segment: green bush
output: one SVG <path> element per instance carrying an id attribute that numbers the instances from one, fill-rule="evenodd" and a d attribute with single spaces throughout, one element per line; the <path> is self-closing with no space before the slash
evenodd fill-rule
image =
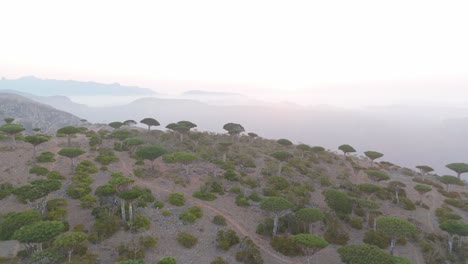
<path id="1" fill-rule="evenodd" d="M 216 199 L 217 197 L 216 195 L 210 192 L 206 191 L 195 191 L 192 196 L 201 200 L 210 201 L 212 201 Z"/>
<path id="2" fill-rule="evenodd" d="M 13 189 L 14 189 L 12 184 L 7 182 L 5 183 L 1 183 L 0 186 L 0 200 L 1 200 L 7 197 L 12 193 Z"/>
<path id="3" fill-rule="evenodd" d="M 41 179 L 30 182 L 30 184 L 24 185 L 13 190 L 12 193 L 16 196 L 19 201 L 26 203 L 27 201 L 31 202 L 35 200 L 45 196 L 53 191 L 55 191 L 61 188 L 61 184 L 58 180 Z"/>
<path id="4" fill-rule="evenodd" d="M 36 165 L 32 167 L 29 171 L 30 174 L 35 174 L 39 176 L 44 176 L 48 174 L 49 172 L 50 171 L 46 168 L 41 166 Z"/>
<path id="5" fill-rule="evenodd" d="M 110 165 L 110 164 L 118 161 L 118 159 L 115 155 L 113 151 L 107 151 L 104 153 L 100 153 L 95 159 L 95 161 L 100 163 L 102 165 Z"/>
<path id="6" fill-rule="evenodd" d="M 390 246 L 390 239 L 387 237 L 386 237 L 379 232 L 376 232 L 372 230 L 368 231 L 364 234 L 363 242 L 372 245 L 374 245 L 382 249 L 384 249 Z"/>
<path id="7" fill-rule="evenodd" d="M 220 230 L 217 232 L 217 236 L 216 240 L 217 244 L 218 247 L 224 250 L 229 250 L 231 247 L 240 242 L 240 240 L 235 231 L 231 229 L 227 230 Z"/>
<path id="8" fill-rule="evenodd" d="M 178 233 L 176 238 L 178 242 L 182 245 L 187 248 L 191 248 L 195 246 L 198 242 L 198 239 L 190 234 L 186 232 L 182 232 Z"/>
<path id="9" fill-rule="evenodd" d="M 27 211 L 15 212 L 9 213 L 5 215 L 0 223 L 0 240 L 10 240 L 12 237 L 15 231 L 26 225 L 32 224 L 41 220 L 41 215 L 39 211 L 35 210 L 25 210 Z"/>
<path id="10" fill-rule="evenodd" d="M 330 215 L 326 215 L 325 220 L 326 226 L 327 224 L 327 229 L 324 234 L 324 239 L 328 241 L 330 243 L 340 245 L 345 245 L 349 239 L 349 236 L 343 228 L 339 220 L 336 216 L 329 214 Z"/>
<path id="11" fill-rule="evenodd" d="M 196 219 L 203 217 L 203 213 L 201 207 L 195 206 L 186 210 L 186 211 L 179 215 L 179 218 L 184 224 L 193 223 L 197 220 Z"/>
<path id="12" fill-rule="evenodd" d="M 121 222 L 119 217 L 111 213 L 110 209 L 103 207 L 98 207 L 93 209 L 92 214 L 97 219 L 91 229 L 91 232 L 88 239 L 92 242 L 99 242 L 111 237 L 115 233 L 120 230 L 120 224 Z"/>
<path id="13" fill-rule="evenodd" d="M 278 252 L 286 256 L 300 256 L 305 255 L 299 246 L 292 237 L 284 236 L 275 236 L 271 241 L 271 246 Z"/>
<path id="14" fill-rule="evenodd" d="M 47 178 L 50 180 L 64 180 L 67 178 L 59 172 L 57 171 L 49 171 L 48 175 L 47 173 Z"/>
<path id="15" fill-rule="evenodd" d="M 279 192 L 277 190 L 270 188 L 265 188 L 261 191 L 263 191 L 263 195 L 267 197 L 270 197 L 279 196 Z"/>
<path id="16" fill-rule="evenodd" d="M 239 179 L 238 175 L 237 174 L 234 170 L 231 169 L 227 170 L 224 174 L 225 179 L 226 179 L 230 181 L 238 181 Z"/>
<path id="17" fill-rule="evenodd" d="M 238 185 L 234 186 L 230 189 L 231 194 L 232 193 L 237 194 L 241 194 L 243 192 L 240 186 Z"/>
<path id="18" fill-rule="evenodd" d="M 151 224 L 151 222 L 148 217 L 147 217 L 144 215 L 138 214 L 134 216 L 133 220 L 129 222 L 129 226 L 131 231 L 134 232 L 141 232 L 149 229 Z"/>
<path id="19" fill-rule="evenodd" d="M 66 190 L 67 195 L 71 197 L 73 199 L 79 199 L 84 196 L 88 194 L 92 191 L 91 187 L 87 184 L 72 184 L 74 185 L 70 185 Z"/>
<path id="20" fill-rule="evenodd" d="M 155 201 L 153 205 L 153 208 L 162 209 L 164 207 L 164 203 L 161 201 Z"/>
<path id="21" fill-rule="evenodd" d="M 76 172 L 80 172 L 88 174 L 93 174 L 98 172 L 99 171 L 95 164 L 92 162 L 88 160 L 82 160 L 77 166 L 75 170 Z"/>
<path id="22" fill-rule="evenodd" d="M 255 202 L 261 202 L 262 198 L 260 196 L 257 192 L 253 192 L 249 195 L 249 199 Z"/>
<path id="23" fill-rule="evenodd" d="M 241 250 L 236 253 L 235 257 L 238 262 L 241 262 L 247 264 L 263 264 L 263 259 L 257 245 L 248 237 L 244 237 L 241 242 L 240 244 L 240 248 Z"/>
<path id="24" fill-rule="evenodd" d="M 159 264 L 177 264 L 177 262 L 175 258 L 168 256 L 162 258 L 156 263 Z"/>
<path id="25" fill-rule="evenodd" d="M 238 195 L 237 196 L 235 202 L 236 200 L 236 205 L 239 206 L 250 206 L 250 204 L 247 197 L 244 196 L 246 195 L 240 194 Z"/>
<path id="26" fill-rule="evenodd" d="M 289 182 L 286 178 L 279 176 L 272 176 L 268 178 L 267 183 L 271 188 L 278 191 L 282 191 L 287 189 L 290 187 L 290 183 Z"/>
<path id="27" fill-rule="evenodd" d="M 55 154 L 51 152 L 47 151 L 43 152 L 36 158 L 36 160 L 37 162 L 42 163 L 54 162 L 56 161 L 55 156 Z"/>
<path id="28" fill-rule="evenodd" d="M 409 199 L 405 197 L 401 197 L 400 200 L 401 205 L 402 205 L 405 210 L 411 210 L 409 211 L 416 210 L 416 207 L 414 203 Z"/>
<path id="29" fill-rule="evenodd" d="M 360 230 L 363 228 L 363 221 L 359 218 L 355 217 L 351 217 L 349 221 L 350 226 L 355 229 Z"/>
<path id="30" fill-rule="evenodd" d="M 209 263 L 212 264 L 228 264 L 230 263 L 222 258 L 223 257 L 217 256 L 214 260 Z"/>
<path id="31" fill-rule="evenodd" d="M 183 206 L 185 203 L 185 198 L 183 194 L 179 192 L 174 192 L 169 194 L 168 199 L 169 203 L 176 206 Z"/>
<path id="32" fill-rule="evenodd" d="M 80 198 L 80 206 L 83 208 L 92 208 L 97 202 L 97 198 L 95 196 L 88 194 L 86 194 Z"/>
<path id="33" fill-rule="evenodd" d="M 220 215 L 215 215 L 212 221 L 212 222 L 217 225 L 224 226 L 226 225 L 226 220 L 224 216 Z"/>
<path id="34" fill-rule="evenodd" d="M 346 215 L 351 213 L 352 211 L 352 205 L 350 197 L 345 193 L 337 190 L 329 189 L 330 190 L 325 190 L 322 192 L 325 197 L 325 200 L 330 208 L 334 210 L 338 214 L 344 214 Z"/>
<path id="35" fill-rule="evenodd" d="M 133 171 L 133 172 L 136 177 L 140 177 L 144 174 L 145 170 L 142 168 L 138 168 Z"/>
<path id="36" fill-rule="evenodd" d="M 172 212 L 168 210 L 164 209 L 161 211 L 161 212 L 163 216 L 168 216 L 172 215 Z"/>

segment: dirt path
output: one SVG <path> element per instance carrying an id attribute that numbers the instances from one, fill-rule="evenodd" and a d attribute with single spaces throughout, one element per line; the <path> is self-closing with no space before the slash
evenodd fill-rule
<path id="1" fill-rule="evenodd" d="M 282 263 L 287 263 L 294 264 L 301 263 L 286 259 L 275 252 L 265 245 L 269 245 L 269 242 L 259 237 L 255 234 L 250 233 L 246 231 L 246 229 L 235 221 L 227 212 L 223 212 L 221 209 L 215 208 L 203 201 L 193 198 L 185 192 L 186 199 L 190 203 L 199 206 L 216 214 L 224 216 L 226 220 L 236 231 L 240 233 L 244 236 L 250 237 L 255 244 L 266 254 L 272 258 L 276 259 Z M 173 192 L 172 191 L 161 187 L 157 184 L 141 178 L 133 177 L 133 171 L 128 168 L 127 164 L 123 161 L 122 157 L 119 157 L 121 165 L 123 170 L 130 174 L 137 184 L 151 189 L 156 190 L 167 193 Z"/>

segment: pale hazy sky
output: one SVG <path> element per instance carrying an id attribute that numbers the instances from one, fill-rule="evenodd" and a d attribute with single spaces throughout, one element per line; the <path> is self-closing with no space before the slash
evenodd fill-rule
<path id="1" fill-rule="evenodd" d="M 332 98 L 342 91 L 351 99 L 362 98 L 362 94 L 384 95 L 410 101 L 422 97 L 427 101 L 460 102 L 468 98 L 468 1 L 395 0 L 389 1 L 370 0 L 264 1 L 247 0 L 177 1 L 88 1 L 38 0 L 26 1 L 0 1 L 0 75 L 9 78 L 32 75 L 44 78 L 88 80 L 136 85 L 163 90 L 158 84 L 162 81 L 174 81 L 218 84 L 228 84 L 232 93 L 232 85 L 243 84 L 236 92 L 264 93 L 269 90 L 280 93 L 309 94 L 323 93 Z M 350 90 L 359 85 L 360 96 Z"/>

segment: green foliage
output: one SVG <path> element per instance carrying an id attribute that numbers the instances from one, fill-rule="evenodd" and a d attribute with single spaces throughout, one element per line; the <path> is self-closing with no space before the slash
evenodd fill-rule
<path id="1" fill-rule="evenodd" d="M 167 150 L 159 146 L 147 146 L 143 147 L 137 148 L 136 155 L 138 158 L 148 160 L 153 161 L 159 157 L 167 153 Z"/>
<path id="2" fill-rule="evenodd" d="M 275 213 L 287 210 L 292 208 L 293 204 L 287 200 L 281 197 L 268 197 L 270 198 L 263 199 L 261 203 L 261 209 Z"/>
<path id="3" fill-rule="evenodd" d="M 73 148 L 67 147 L 69 148 L 64 148 L 59 151 L 58 154 L 62 156 L 67 157 L 71 159 L 79 156 L 85 153 L 85 151 L 79 148 Z"/>
<path id="4" fill-rule="evenodd" d="M 178 152 L 171 154 L 167 154 L 163 156 L 163 160 L 167 163 L 177 163 L 188 164 L 198 159 L 197 155 L 191 153 L 185 152 Z"/>
<path id="5" fill-rule="evenodd" d="M 47 179 L 52 180 L 64 180 L 67 178 L 59 172 L 57 171 L 49 171 L 49 173 L 47 175 Z"/>
<path id="6" fill-rule="evenodd" d="M 263 264 L 263 259 L 257 245 L 248 237 L 244 237 L 241 242 L 240 245 L 240 251 L 237 252 L 235 256 L 236 260 L 239 262 L 247 264 Z"/>
<path id="7" fill-rule="evenodd" d="M 468 236 L 468 224 L 462 221 L 450 220 L 448 220 L 443 222 L 439 225 L 440 229 L 441 229 L 447 232 L 452 235 L 467 236 Z"/>
<path id="8" fill-rule="evenodd" d="M 11 135 L 13 136 L 25 130 L 25 129 L 22 125 L 18 124 L 7 124 L 0 126 L 0 131 L 9 135 Z"/>
<path id="9" fill-rule="evenodd" d="M 49 151 L 47 151 L 40 153 L 40 154 L 36 159 L 37 162 L 42 163 L 54 162 L 56 161 L 55 156 L 55 154 Z"/>
<path id="10" fill-rule="evenodd" d="M 334 210 L 337 214 L 342 214 L 346 215 L 351 213 L 352 211 L 352 205 L 350 197 L 346 194 L 346 193 L 331 189 L 329 190 L 325 190 L 321 193 L 325 196 L 325 200 L 330 208 Z"/>
<path id="11" fill-rule="evenodd" d="M 411 223 L 406 220 L 397 217 L 391 216 L 385 216 L 377 218 L 377 230 L 387 237 L 394 238 L 405 238 L 410 236 L 418 232 L 418 229 Z"/>
<path id="12" fill-rule="evenodd" d="M 98 172 L 99 171 L 98 169 L 92 161 L 86 160 L 82 160 L 77 166 L 75 170 L 76 172 L 80 172 L 89 174 L 93 174 Z"/>
<path id="13" fill-rule="evenodd" d="M 52 249 L 44 249 L 46 250 L 32 254 L 29 260 L 28 264 L 45 264 L 43 263 L 52 264 L 58 264 L 63 263 L 64 258 L 65 260 L 65 255 L 62 253 L 56 250 Z"/>
<path id="14" fill-rule="evenodd" d="M 164 206 L 164 202 L 160 201 L 155 201 L 153 205 L 153 208 L 158 209 L 162 209 Z"/>
<path id="15" fill-rule="evenodd" d="M 120 228 L 120 218 L 112 214 L 108 208 L 97 207 L 93 209 L 92 214 L 97 219 L 91 229 L 91 233 L 88 239 L 92 242 L 97 242 L 101 241 L 110 237 L 117 232 Z"/>
<path id="16" fill-rule="evenodd" d="M 97 202 L 98 201 L 96 197 L 92 195 L 86 194 L 80 198 L 80 206 L 83 208 L 92 208 Z"/>
<path id="17" fill-rule="evenodd" d="M 184 224 L 193 223 L 197 220 L 195 219 L 201 218 L 203 215 L 201 207 L 195 206 L 188 209 L 179 215 L 179 218 Z"/>
<path id="18" fill-rule="evenodd" d="M 207 201 L 212 201 L 216 199 L 217 197 L 216 195 L 211 192 L 209 186 L 205 185 L 206 186 L 202 186 L 199 191 L 195 191 L 192 196 L 199 199 Z"/>
<path id="19" fill-rule="evenodd" d="M 416 210 L 416 207 L 414 203 L 409 199 L 405 197 L 400 197 L 400 204 L 402 205 L 403 209 L 411 211 L 414 210 Z"/>
<path id="20" fill-rule="evenodd" d="M 67 202 L 65 199 L 61 198 L 58 198 L 47 201 L 46 205 L 47 213 L 44 217 L 45 220 L 56 221 L 65 221 L 67 212 L 66 210 Z"/>
<path id="21" fill-rule="evenodd" d="M 238 135 L 246 130 L 244 128 L 242 125 L 235 123 L 228 123 L 223 126 L 224 131 L 225 130 L 228 131 L 228 134 L 233 135 Z"/>
<path id="22" fill-rule="evenodd" d="M 298 234 L 293 237 L 295 242 L 308 250 L 310 250 L 313 252 L 315 252 L 328 246 L 328 242 L 324 239 L 320 237 L 310 234 Z"/>
<path id="23" fill-rule="evenodd" d="M 48 174 L 49 172 L 50 171 L 46 168 L 41 166 L 36 165 L 32 167 L 31 168 L 29 171 L 30 174 L 35 174 L 39 176 L 44 176 Z"/>
<path id="24" fill-rule="evenodd" d="M 36 146 L 41 144 L 50 140 L 51 136 L 47 135 L 37 134 L 33 135 L 29 135 L 24 138 L 24 141 L 31 144 L 31 145 Z"/>
<path id="25" fill-rule="evenodd" d="M 468 172 L 468 164 L 464 163 L 450 163 L 452 164 L 447 164 L 446 167 L 451 170 L 457 173 L 458 178 L 460 178 L 460 175 L 464 173 Z"/>
<path id="26" fill-rule="evenodd" d="M 209 263 L 212 264 L 228 264 L 230 263 L 222 258 L 223 257 L 217 256 L 214 260 Z"/>
<path id="27" fill-rule="evenodd" d="M 10 240 L 12 237 L 15 231 L 26 225 L 31 224 L 37 222 L 41 220 L 41 215 L 39 211 L 35 210 L 25 210 L 27 211 L 9 213 L 5 215 L 3 219 L 0 223 L 0 240 Z"/>
<path id="28" fill-rule="evenodd" d="M 7 197 L 11 194 L 14 189 L 12 184 L 7 182 L 5 182 L 0 184 L 0 200 L 1 200 Z"/>
<path id="29" fill-rule="evenodd" d="M 286 139 L 280 139 L 275 142 L 281 145 L 286 147 L 289 146 L 293 145 L 293 144 L 290 140 Z"/>
<path id="30" fill-rule="evenodd" d="M 351 217 L 349 220 L 349 223 L 351 227 L 355 229 L 360 230 L 363 228 L 363 221 L 359 218 L 355 217 Z"/>
<path id="31" fill-rule="evenodd" d="M 325 215 L 318 209 L 316 208 L 302 208 L 296 212 L 296 218 L 300 221 L 306 223 L 313 223 L 319 221 L 323 219 Z"/>
<path id="32" fill-rule="evenodd" d="M 232 169 L 228 169 L 224 174 L 224 178 L 230 181 L 238 181 L 239 179 L 239 178 L 236 172 Z"/>
<path id="33" fill-rule="evenodd" d="M 14 232 L 14 234 L 12 238 L 17 240 L 23 243 L 41 243 L 49 241 L 61 233 L 64 229 L 64 223 L 57 221 L 39 221 L 34 223 L 24 226 Z"/>
<path id="34" fill-rule="evenodd" d="M 147 217 L 144 215 L 138 214 L 134 216 L 133 220 L 128 223 L 129 227 L 130 228 L 132 232 L 141 232 L 149 229 L 151 224 L 151 222 L 148 217 Z"/>
<path id="35" fill-rule="evenodd" d="M 279 176 L 272 176 L 268 178 L 267 182 L 270 187 L 276 190 L 281 191 L 288 189 L 290 187 L 290 183 L 289 182 L 286 178 Z"/>
<path id="36" fill-rule="evenodd" d="M 176 206 L 183 206 L 185 203 L 185 198 L 183 194 L 179 192 L 174 192 L 169 194 L 168 199 L 169 203 Z"/>
<path id="37" fill-rule="evenodd" d="M 195 246 L 198 242 L 198 239 L 187 232 L 179 232 L 176 238 L 178 242 L 182 245 L 187 248 L 191 248 Z"/>
<path id="38" fill-rule="evenodd" d="M 250 206 L 250 202 L 249 202 L 247 197 L 243 194 L 240 194 L 236 196 L 236 200 L 235 201 L 237 206 Z"/>
<path id="39" fill-rule="evenodd" d="M 290 152 L 286 151 L 278 151 L 271 154 L 269 155 L 272 157 L 282 162 L 286 161 L 292 158 L 293 156 Z"/>
<path id="40" fill-rule="evenodd" d="M 391 255 L 382 250 L 377 247 L 365 244 L 360 245 L 350 245 L 339 248 L 338 251 L 342 261 L 347 264 L 364 264 L 362 263 L 371 264 L 392 264 L 394 263 Z"/>
<path id="41" fill-rule="evenodd" d="M 148 126 L 148 130 L 150 130 L 151 126 L 159 126 L 160 124 L 156 119 L 152 118 L 145 118 L 143 119 L 139 122 Z"/>
<path id="42" fill-rule="evenodd" d="M 350 153 L 356 152 L 356 150 L 351 146 L 347 144 L 343 144 L 345 145 L 341 145 L 337 148 L 340 150 L 345 154 Z"/>
<path id="43" fill-rule="evenodd" d="M 214 217 L 212 221 L 215 225 L 225 226 L 226 224 L 226 220 L 224 216 L 222 215 L 218 215 L 214 216 Z"/>
<path id="44" fill-rule="evenodd" d="M 442 183 L 446 184 L 447 188 L 447 192 L 449 188 L 449 185 L 458 185 L 462 186 L 464 185 L 463 181 L 454 176 L 446 175 L 439 177 L 439 179 Z"/>
<path id="45" fill-rule="evenodd" d="M 68 196 L 73 199 L 79 199 L 84 196 L 88 194 L 92 191 L 91 187 L 86 183 L 75 183 L 71 185 L 70 184 L 68 188 L 67 186 L 66 192 Z"/>
<path id="46" fill-rule="evenodd" d="M 68 232 L 58 236 L 53 243 L 55 247 L 69 251 L 73 251 L 80 245 L 84 243 L 87 239 L 88 238 L 86 234 L 82 232 Z"/>
<path id="47" fill-rule="evenodd" d="M 159 264 L 177 264 L 177 262 L 175 258 L 168 256 L 162 258 L 156 263 Z"/>
<path id="48" fill-rule="evenodd" d="M 384 156 L 383 154 L 375 151 L 367 151 L 363 153 L 367 156 L 367 157 L 373 161 L 376 159 L 380 158 Z"/>
<path id="49" fill-rule="evenodd" d="M 418 169 L 424 174 L 434 171 L 435 170 L 431 167 L 426 165 L 419 165 L 415 167 Z"/>
<path id="50" fill-rule="evenodd" d="M 278 252 L 286 256 L 300 256 L 304 255 L 303 251 L 302 250 L 296 242 L 293 237 L 283 236 L 275 236 L 271 241 L 271 246 Z"/>
<path id="51" fill-rule="evenodd" d="M 432 190 L 431 186 L 418 184 L 414 186 L 414 188 L 418 193 L 422 195 L 423 194 L 428 192 Z"/>
<path id="52" fill-rule="evenodd" d="M 390 239 L 379 232 L 378 232 L 371 230 L 369 231 L 367 231 L 364 235 L 363 242 L 368 244 L 370 245 L 374 245 L 382 249 L 388 248 L 390 245 Z"/>
<path id="53" fill-rule="evenodd" d="M 57 180 L 42 179 L 38 180 L 30 181 L 30 184 L 24 185 L 13 190 L 12 193 L 16 196 L 18 200 L 24 203 L 30 200 L 30 202 L 45 196 L 53 191 L 57 190 L 61 188 L 61 183 Z"/>
<path id="54" fill-rule="evenodd" d="M 104 165 L 106 166 L 118 161 L 119 160 L 117 156 L 116 158 L 114 151 L 110 149 L 101 149 L 99 152 L 99 154 L 94 160 L 102 165 Z"/>
<path id="55" fill-rule="evenodd" d="M 345 245 L 349 239 L 349 236 L 343 228 L 339 220 L 336 216 L 330 214 L 325 217 L 325 221 L 327 226 L 327 229 L 324 234 L 324 238 L 330 243 L 340 245 Z"/>
<path id="56" fill-rule="evenodd" d="M 109 184 L 103 184 L 105 185 L 98 186 L 95 191 L 95 195 L 102 197 L 115 195 L 117 191 L 116 190 L 116 189 L 113 185 Z"/>
<path id="57" fill-rule="evenodd" d="M 224 250 L 228 250 L 233 246 L 239 243 L 241 241 L 240 240 L 235 231 L 231 229 L 227 229 L 229 230 L 220 230 L 217 232 L 217 236 L 216 241 L 218 247 Z"/>
<path id="58" fill-rule="evenodd" d="M 387 174 L 381 171 L 370 169 L 368 170 L 365 171 L 365 172 L 369 177 L 372 181 L 377 182 L 383 181 L 385 180 L 389 180 L 390 178 Z"/>

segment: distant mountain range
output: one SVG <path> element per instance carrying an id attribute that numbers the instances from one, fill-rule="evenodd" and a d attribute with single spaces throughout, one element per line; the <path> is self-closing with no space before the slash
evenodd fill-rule
<path id="1" fill-rule="evenodd" d="M 43 104 L 24 97 L 22 96 L 9 93 L 0 93 L 0 120 L 9 117 L 15 118 L 15 123 L 21 124 L 26 128 L 26 132 L 30 133 L 33 128 L 40 128 L 45 133 L 55 133 L 58 128 L 70 125 L 79 125 L 81 122 L 79 117 L 63 111 L 54 108 L 48 105 Z"/>
<path id="2" fill-rule="evenodd" d="M 145 96 L 156 95 L 157 93 L 150 89 L 133 86 L 124 86 L 117 83 L 109 84 L 105 84 L 93 82 L 86 82 L 70 80 L 64 80 L 42 79 L 32 76 L 24 77 L 17 79 L 6 79 L 4 78 L 0 79 L 0 90 L 14 90 L 20 92 L 43 96 L 52 96 L 56 95 L 71 96 L 94 96 L 98 95 L 121 96 L 137 96 L 141 95 Z"/>

